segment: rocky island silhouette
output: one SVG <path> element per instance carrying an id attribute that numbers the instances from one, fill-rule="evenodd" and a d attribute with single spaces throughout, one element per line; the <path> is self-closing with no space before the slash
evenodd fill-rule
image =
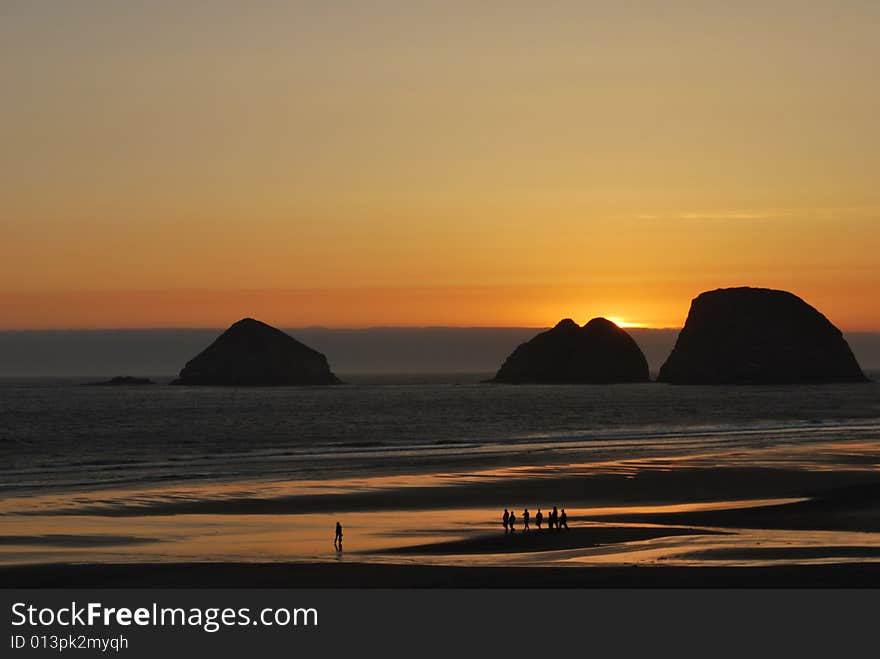
<path id="1" fill-rule="evenodd" d="M 868 381 L 840 330 L 821 313 L 791 292 L 764 288 L 738 287 L 702 292 L 692 302 L 687 319 L 672 350 L 659 371 L 657 382 L 675 384 L 811 384 Z M 623 329 L 608 319 L 598 316 L 581 327 L 569 317 L 517 346 L 488 382 L 513 384 L 522 383 L 599 384 L 650 382 L 648 362 L 636 341 Z M 245 318 L 233 324 L 199 354 L 188 362 L 171 384 L 184 385 L 243 386 L 329 385 L 342 382 L 331 370 L 326 356 L 280 330 L 253 318 Z M 152 384 L 148 379 L 126 376 L 89 384 L 112 386 Z"/>
<path id="2" fill-rule="evenodd" d="M 866 379 L 841 331 L 817 310 L 795 295 L 785 291 L 761 288 L 741 287 L 715 290 L 703 293 L 693 300 L 686 322 L 669 357 L 660 370 L 658 381 L 676 384 L 781 384 L 862 382 Z"/>
<path id="3" fill-rule="evenodd" d="M 209 346 L 186 364 L 173 384 L 180 385 L 251 386 L 330 385 L 342 382 L 331 372 L 326 356 L 298 341 L 284 332 L 260 321 L 250 318 L 245 318 L 235 323 L 224 332 Z"/>
<path id="4" fill-rule="evenodd" d="M 582 327 L 570 319 L 563 319 L 553 328 L 538 335 L 517 347 L 500 368 L 492 381 L 500 383 L 590 383 L 595 384 L 645 382 L 649 381 L 648 364 L 642 351 L 629 334 L 612 322 L 604 318 L 594 318 Z"/>

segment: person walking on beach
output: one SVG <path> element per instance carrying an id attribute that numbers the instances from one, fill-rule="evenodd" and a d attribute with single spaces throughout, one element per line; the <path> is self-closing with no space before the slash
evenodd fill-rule
<path id="1" fill-rule="evenodd" d="M 503 520 L 503 525 L 505 533 L 506 535 L 508 532 L 508 527 L 510 515 L 507 509 L 505 508 L 502 520 Z"/>
<path id="2" fill-rule="evenodd" d="M 524 530 L 526 532 L 530 530 L 529 524 L 530 518 L 530 514 L 527 508 L 523 511 Z"/>
<path id="3" fill-rule="evenodd" d="M 536 526 L 539 531 L 541 530 L 542 521 L 543 519 L 543 515 L 540 508 L 539 508 L 535 516 L 535 520 Z"/>
<path id="4" fill-rule="evenodd" d="M 558 531 L 558 511 L 556 506 L 554 506 L 552 511 L 550 515 L 550 522 L 549 526 L 551 529 L 556 528 Z"/>
<path id="5" fill-rule="evenodd" d="M 515 532 L 515 525 L 516 521 L 515 512 L 511 510 L 510 514 L 509 519 L 510 532 L 513 533 Z"/>
<path id="6" fill-rule="evenodd" d="M 343 533 L 341 522 L 337 521 L 336 523 L 334 541 L 333 540 L 334 548 L 338 551 L 342 551 Z"/>
<path id="7" fill-rule="evenodd" d="M 567 516 L 564 507 L 561 511 L 558 528 L 564 528 L 568 531 L 567 520 Z"/>

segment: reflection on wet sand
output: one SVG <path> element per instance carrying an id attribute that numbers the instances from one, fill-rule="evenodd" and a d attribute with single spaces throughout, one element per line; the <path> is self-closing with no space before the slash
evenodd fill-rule
<path id="1" fill-rule="evenodd" d="M 493 470 L 288 482 L 258 482 L 152 488 L 148 490 L 101 490 L 7 498 L 0 505 L 0 564 L 51 563 L 322 563 L 328 562 L 476 566 L 724 565 L 741 566 L 879 562 L 880 554 L 880 441 L 774 446 L 763 450 L 706 452 L 699 455 L 623 461 L 522 466 Z M 555 504 L 568 509 L 568 531 L 533 530 L 505 535 L 500 522 L 504 507 L 550 510 Z M 345 527 L 345 552 L 338 552 L 333 544 L 336 519 Z"/>

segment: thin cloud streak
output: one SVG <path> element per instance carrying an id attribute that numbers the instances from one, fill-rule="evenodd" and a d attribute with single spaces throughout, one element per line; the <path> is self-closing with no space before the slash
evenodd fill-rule
<path id="1" fill-rule="evenodd" d="M 844 217 L 851 217 L 868 216 L 880 214 L 880 205 L 864 205 L 860 206 L 852 206 L 806 209 L 772 209 L 764 211 L 742 210 L 712 211 L 705 212 L 699 211 L 692 211 L 673 213 L 643 213 L 635 215 L 636 219 L 646 220 L 769 220 L 796 217 L 808 217 L 834 219 Z"/>

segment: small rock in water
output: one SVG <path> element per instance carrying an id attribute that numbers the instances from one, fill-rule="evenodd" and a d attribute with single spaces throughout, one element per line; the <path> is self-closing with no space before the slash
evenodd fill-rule
<path id="1" fill-rule="evenodd" d="M 128 376 L 117 376 L 105 381 L 89 383 L 89 384 L 95 386 L 120 386 L 143 385 L 151 385 L 156 383 L 148 378 Z"/>

